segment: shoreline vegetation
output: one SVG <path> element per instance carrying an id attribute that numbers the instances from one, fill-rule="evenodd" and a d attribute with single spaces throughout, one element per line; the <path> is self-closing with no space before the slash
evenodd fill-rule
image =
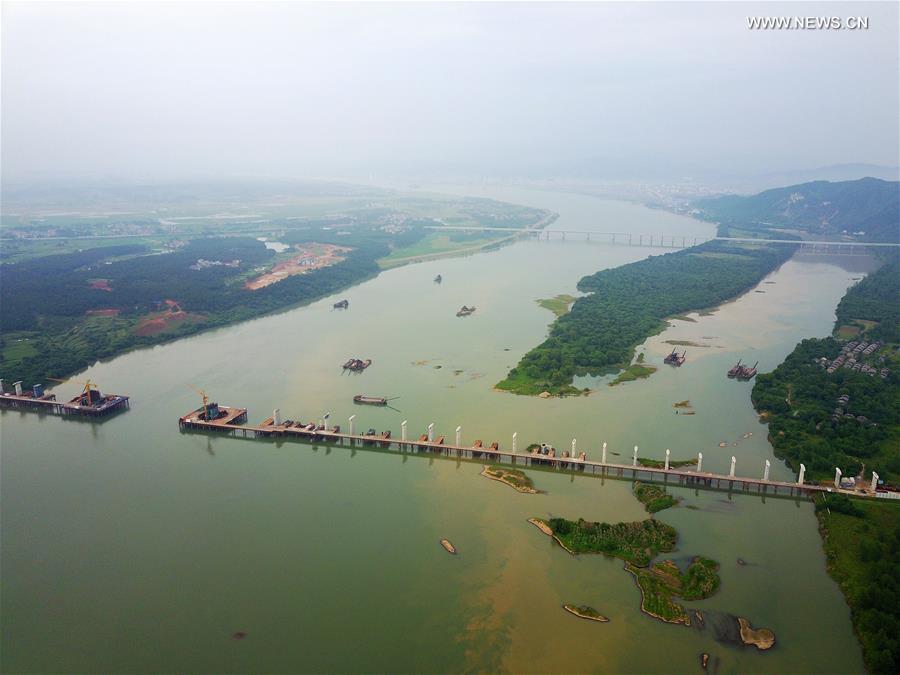
<path id="1" fill-rule="evenodd" d="M 382 271 L 381 263 L 400 251 L 414 249 L 434 234 L 426 227 L 447 222 L 464 226 L 484 224 L 510 228 L 510 235 L 500 232 L 498 238 L 522 236 L 518 228 L 541 229 L 558 217 L 549 211 L 491 201 L 462 199 L 451 201 L 401 200 L 385 209 L 352 208 L 339 215 L 320 218 L 292 217 L 273 220 L 259 234 L 268 233 L 269 237 L 255 238 L 226 225 L 211 237 L 206 227 L 179 225 L 184 231 L 180 238 L 174 231 L 136 243 L 97 240 L 91 248 L 48 254 L 41 239 L 19 241 L 11 263 L 4 254 L 1 270 L 4 282 L 0 290 L 3 312 L 0 322 L 0 367 L 9 381 L 22 380 L 26 388 L 53 378 L 66 378 L 98 362 L 138 349 L 301 307 L 374 278 Z M 484 235 L 455 230 L 442 236 L 451 248 L 465 248 Z M 303 273 L 284 275 L 285 265 L 300 271 L 298 260 L 305 255 Z M 403 220 L 400 229 L 383 228 L 390 217 Z M 276 251 L 266 245 L 270 236 L 285 248 Z M 417 215 L 439 209 L 443 220 Z M 259 278 L 277 279 L 277 283 L 258 284 Z M 321 254 L 339 248 L 341 256 Z M 84 228 L 67 228 L 76 236 Z M 41 234 L 43 226 L 33 225 L 34 231 Z M 39 252 L 29 256 L 29 247 Z"/>
<path id="2" fill-rule="evenodd" d="M 896 302 L 900 264 L 895 258 L 848 290 L 837 306 L 833 337 L 802 340 L 772 373 L 758 375 L 751 397 L 756 410 L 769 426 L 769 438 L 776 456 L 784 459 L 796 471 L 802 461 L 811 479 L 831 480 L 836 465 L 847 475 L 856 475 L 866 468 L 877 471 L 887 483 L 900 480 L 900 361 L 900 308 Z M 867 669 L 873 675 L 900 673 L 900 559 L 900 501 L 891 499 L 859 500 L 842 495 L 822 493 L 814 502 L 828 572 L 845 597 Z M 868 360 L 890 370 L 888 377 L 870 376 L 841 366 L 829 373 L 814 360 L 836 358 L 843 349 L 843 340 L 885 343 L 871 354 Z M 741 622 L 741 637 L 753 639 L 759 649 L 758 632 Z M 838 416 L 836 405 L 844 411 Z"/>
<path id="3" fill-rule="evenodd" d="M 583 395 L 585 391 L 572 386 L 574 376 L 597 376 L 631 367 L 636 347 L 649 337 L 665 330 L 671 318 L 682 318 L 684 312 L 716 306 L 749 290 L 791 256 L 796 248 L 790 244 L 765 244 L 712 241 L 698 246 L 601 271 L 582 278 L 576 288 L 585 295 L 575 301 L 569 312 L 556 319 L 546 340 L 528 352 L 495 388 L 522 395 L 539 395 L 545 392 L 553 396 Z M 622 381 L 647 375 L 646 366 L 639 364 Z"/>
<path id="4" fill-rule="evenodd" d="M 493 465 L 484 467 L 480 475 L 492 480 L 502 483 L 511 487 L 520 493 L 531 494 L 538 494 L 542 492 L 534 487 L 533 482 L 529 476 L 520 470 L 514 469 L 510 469 L 496 465 Z"/>

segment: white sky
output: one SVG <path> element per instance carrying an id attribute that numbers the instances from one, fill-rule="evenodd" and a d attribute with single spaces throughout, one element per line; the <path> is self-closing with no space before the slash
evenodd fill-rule
<path id="1" fill-rule="evenodd" d="M 171 177 L 195 174 L 321 175 L 444 171 L 503 174 L 564 171 L 573 166 L 625 167 L 637 171 L 769 171 L 856 162 L 897 165 L 900 71 L 898 3 L 777 3 L 501 4 L 31 3 L 2 2 L 2 161 L 3 179 L 94 174 Z M 748 15 L 869 16 L 868 31 L 753 31 L 746 28 Z"/>

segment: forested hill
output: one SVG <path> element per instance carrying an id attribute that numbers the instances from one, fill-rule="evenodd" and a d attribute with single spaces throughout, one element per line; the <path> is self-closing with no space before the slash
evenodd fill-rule
<path id="1" fill-rule="evenodd" d="M 867 241 L 900 242 L 900 182 L 882 180 L 875 178 L 864 178 L 859 180 L 839 182 L 818 181 L 768 190 L 752 196 L 729 195 L 695 201 L 694 205 L 701 217 L 728 225 L 737 225 L 743 229 L 764 230 L 781 227 L 804 230 L 816 235 L 831 236 L 846 233 L 864 232 L 859 238 Z"/>
<path id="2" fill-rule="evenodd" d="M 546 340 L 526 354 L 520 362 L 497 387 L 514 393 L 536 395 L 546 391 L 552 394 L 572 394 L 578 391 L 571 385 L 574 375 L 599 374 L 626 367 L 631 361 L 636 345 L 665 327 L 664 318 L 679 313 L 714 306 L 749 289 L 793 254 L 794 247 L 788 244 L 742 245 L 713 241 L 690 249 L 652 257 L 620 267 L 601 271 L 583 278 L 578 282 L 578 289 L 589 294 L 575 301 L 571 311 L 555 321 Z"/>

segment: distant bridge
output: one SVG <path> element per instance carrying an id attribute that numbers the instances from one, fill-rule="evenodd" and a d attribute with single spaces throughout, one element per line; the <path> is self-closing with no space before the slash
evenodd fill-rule
<path id="1" fill-rule="evenodd" d="M 619 232 L 602 232 L 586 230 L 574 230 L 519 228 L 508 228 L 485 226 L 426 226 L 426 229 L 445 231 L 516 233 L 543 241 L 566 241 L 600 243 L 633 246 L 680 249 L 694 246 L 710 241 L 720 241 L 740 243 L 755 243 L 796 244 L 804 252 L 826 253 L 830 254 L 843 253 L 865 254 L 867 248 L 899 248 L 900 243 L 878 242 L 800 240 L 724 237 L 705 237 Z"/>

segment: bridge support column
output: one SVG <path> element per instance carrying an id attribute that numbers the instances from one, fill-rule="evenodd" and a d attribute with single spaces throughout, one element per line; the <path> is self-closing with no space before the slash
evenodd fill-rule
<path id="1" fill-rule="evenodd" d="M 873 493 L 876 491 L 879 478 L 879 475 L 875 472 L 873 470 L 872 474 L 871 485 L 871 490 Z"/>
<path id="2" fill-rule="evenodd" d="M 636 445 L 634 446 L 633 457 L 633 467 L 637 467 L 638 451 L 638 446 Z"/>
<path id="3" fill-rule="evenodd" d="M 602 447 L 601 462 L 602 464 L 606 464 L 607 451 L 607 442 L 603 442 Z"/>
<path id="4" fill-rule="evenodd" d="M 577 440 L 573 437 L 571 444 L 571 449 L 570 456 L 574 458 L 576 454 L 576 448 Z"/>
<path id="5" fill-rule="evenodd" d="M 835 488 L 839 488 L 840 486 L 840 481 L 842 474 L 842 473 L 841 469 L 836 467 L 835 470 L 835 475 L 834 484 Z"/>
<path id="6" fill-rule="evenodd" d="M 428 425 L 427 430 L 427 439 L 429 442 L 433 442 L 434 438 L 434 424 L 433 422 Z"/>
<path id="7" fill-rule="evenodd" d="M 354 435 L 354 423 L 356 416 L 355 414 L 350 416 L 348 420 L 349 426 L 349 433 L 351 436 Z M 352 438 L 351 441 L 352 443 Z"/>
<path id="8" fill-rule="evenodd" d="M 702 472 L 702 462 L 703 456 L 702 452 L 698 454 L 697 471 L 698 473 Z"/>
<path id="9" fill-rule="evenodd" d="M 666 448 L 665 465 L 665 471 L 669 471 L 670 457 L 670 449 Z"/>
<path id="10" fill-rule="evenodd" d="M 517 452 L 517 432 L 514 432 L 512 436 L 512 452 L 515 453 Z"/>
<path id="11" fill-rule="evenodd" d="M 279 426 L 282 424 L 282 420 L 281 416 L 280 409 L 277 408 L 273 410 L 273 423 L 275 426 Z"/>
<path id="12" fill-rule="evenodd" d="M 455 444 L 458 447 L 462 446 L 461 445 L 461 435 L 462 427 L 458 425 L 456 429 Z"/>
<path id="13" fill-rule="evenodd" d="M 769 479 L 770 467 L 770 462 L 771 461 L 767 460 L 765 462 L 765 466 L 763 478 L 763 481 L 768 481 Z"/>
<path id="14" fill-rule="evenodd" d="M 804 483 L 804 479 L 806 467 L 801 462 L 799 475 L 798 479 L 797 484 L 802 486 Z"/>
<path id="15" fill-rule="evenodd" d="M 734 479 L 735 474 L 736 458 L 732 456 L 729 476 Z"/>
<path id="16" fill-rule="evenodd" d="M 401 441 L 405 442 L 407 439 L 407 424 L 408 424 L 407 420 L 404 420 L 401 424 Z"/>

